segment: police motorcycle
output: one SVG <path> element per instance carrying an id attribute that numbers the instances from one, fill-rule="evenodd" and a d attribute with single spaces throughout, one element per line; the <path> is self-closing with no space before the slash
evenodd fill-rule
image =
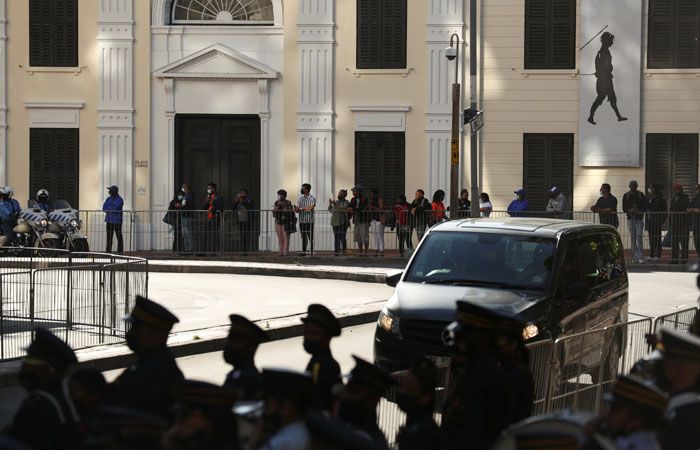
<path id="1" fill-rule="evenodd" d="M 40 208 L 34 200 L 29 200 L 27 207 L 21 211 L 18 223 L 13 229 L 15 235 L 15 239 L 11 249 L 37 248 L 40 249 L 53 249 L 60 248 L 59 243 L 59 236 L 50 230 L 51 223 L 46 212 Z M 0 247 L 4 247 L 7 240 L 7 236 L 0 236 Z M 44 256 L 52 256 L 50 251 Z M 41 250 L 37 250 L 39 254 L 42 254 Z"/>
<path id="2" fill-rule="evenodd" d="M 68 202 L 64 200 L 59 200 L 54 203 L 54 208 L 49 214 L 49 218 L 51 222 L 51 230 L 58 235 L 60 248 L 64 248 L 73 252 L 89 252 L 89 246 L 87 237 L 82 231 L 82 220 L 80 220 L 78 210 L 72 208 Z"/>

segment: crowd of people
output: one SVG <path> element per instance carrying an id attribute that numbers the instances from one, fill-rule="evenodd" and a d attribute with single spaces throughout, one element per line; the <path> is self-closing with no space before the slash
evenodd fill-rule
<path id="1" fill-rule="evenodd" d="M 186 379 L 166 343 L 177 317 L 160 304 L 139 296 L 128 318 L 126 341 L 136 360 L 109 384 L 98 370 L 78 366 L 74 350 L 47 329 L 37 328 L 19 372 L 20 383 L 28 392 L 6 433 L 0 439 L 0 449 L 189 450 L 243 449 L 286 450 L 327 449 L 389 449 L 388 439 L 378 424 L 378 405 L 382 397 L 391 398 L 406 415 L 406 421 L 393 438 L 396 450 L 489 449 L 506 434 L 515 440 L 517 449 L 549 449 L 694 450 L 700 447 L 700 428 L 696 426 L 700 412 L 700 327 L 697 321 L 688 334 L 664 329 L 648 340 L 657 348 L 650 358 L 639 362 L 630 375 L 620 375 L 613 387 L 606 413 L 594 418 L 573 435 L 561 435 L 561 431 L 540 426 L 535 434 L 518 425 L 532 420 L 534 386 L 523 336 L 523 322 L 461 300 L 456 303 L 455 319 L 442 333 L 451 358 L 447 387 L 440 384 L 440 371 L 430 359 L 417 356 L 407 369 L 392 373 L 356 356 L 354 369 L 344 378 L 330 348 L 331 340 L 343 333 L 339 320 L 324 305 L 312 304 L 303 318 L 303 349 L 311 356 L 305 371 L 256 367 L 255 356 L 260 344 L 271 339 L 267 332 L 243 316 L 230 315 L 230 331 L 223 348 L 223 359 L 233 367 L 221 385 Z M 434 420 L 434 412 L 443 414 L 440 425 Z"/>

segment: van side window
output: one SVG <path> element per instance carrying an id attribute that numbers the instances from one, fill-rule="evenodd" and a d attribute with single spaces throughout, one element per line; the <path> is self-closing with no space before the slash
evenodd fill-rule
<path id="1" fill-rule="evenodd" d="M 580 259 L 583 275 L 585 280 L 591 288 L 601 285 L 624 276 L 624 253 L 619 241 L 614 234 L 605 233 L 601 234 L 585 236 L 579 239 L 579 245 Z"/>
<path id="2" fill-rule="evenodd" d="M 560 281 L 559 285 L 565 294 L 567 289 L 571 284 L 582 281 L 581 276 L 581 270 L 579 262 L 579 257 L 576 242 L 574 241 L 569 241 L 565 247 L 564 259 L 561 268 L 561 275 L 558 277 Z"/>

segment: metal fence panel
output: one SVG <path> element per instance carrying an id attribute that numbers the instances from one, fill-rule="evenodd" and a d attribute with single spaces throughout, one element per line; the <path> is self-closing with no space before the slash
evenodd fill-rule
<path id="1" fill-rule="evenodd" d="M 687 333 L 697 314 L 698 308 L 689 308 L 679 311 L 658 317 L 654 320 L 654 332 L 657 333 L 662 328 L 670 329 L 676 331 Z"/>

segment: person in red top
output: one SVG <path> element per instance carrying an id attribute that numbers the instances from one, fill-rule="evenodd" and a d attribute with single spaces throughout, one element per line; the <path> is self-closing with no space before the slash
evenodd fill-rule
<path id="1" fill-rule="evenodd" d="M 446 220 L 446 208 L 444 202 L 445 196 L 445 192 L 442 190 L 438 190 L 434 193 L 431 207 L 432 205 L 432 212 L 431 216 L 430 225 L 434 225 L 435 224 Z"/>
<path id="2" fill-rule="evenodd" d="M 206 251 L 211 254 L 217 254 L 219 251 L 220 233 L 220 218 L 224 204 L 222 196 L 218 194 L 216 183 L 212 182 L 207 185 L 207 195 L 204 208 L 207 212 L 206 245 Z"/>
<path id="3" fill-rule="evenodd" d="M 411 251 L 413 247 L 411 236 L 411 230 L 409 222 L 410 205 L 407 203 L 405 195 L 399 195 L 396 199 L 395 204 L 393 208 L 395 220 L 395 224 L 398 240 L 400 256 L 404 256 L 404 245 Z"/>

